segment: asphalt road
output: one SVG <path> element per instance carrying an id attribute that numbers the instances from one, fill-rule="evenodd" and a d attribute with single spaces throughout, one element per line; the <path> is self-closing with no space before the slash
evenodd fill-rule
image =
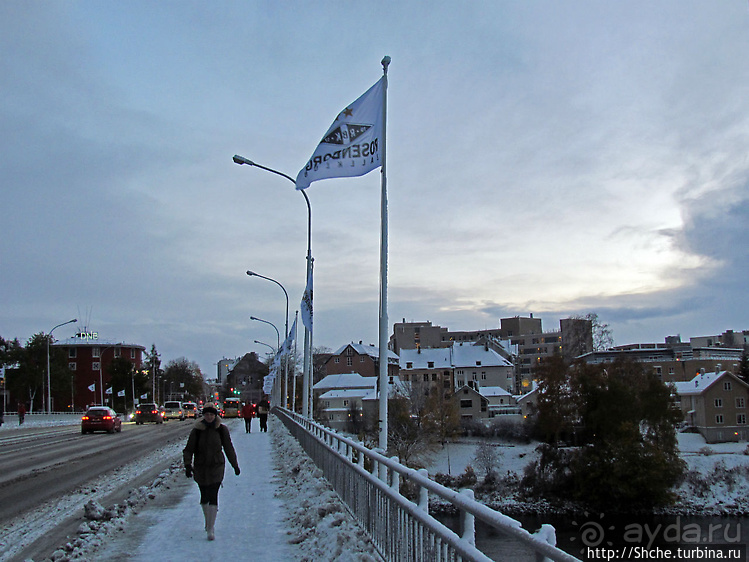
<path id="1" fill-rule="evenodd" d="M 0 526 L 70 493 L 148 454 L 176 441 L 185 442 L 193 422 L 173 420 L 160 425 L 150 424 L 136 426 L 132 423 L 123 423 L 122 432 L 113 434 L 101 433 L 82 435 L 78 425 L 55 427 L 21 429 L 5 434 L 0 433 Z M 61 520 L 57 529 L 50 530 L 35 550 L 45 550 L 65 539 L 70 527 L 81 523 L 72 517 L 67 521 Z M 146 473 L 140 472 L 133 476 L 133 480 L 120 486 L 119 495 L 125 497 L 130 490 L 169 466 L 175 458 L 169 457 L 158 465 L 153 465 Z"/>

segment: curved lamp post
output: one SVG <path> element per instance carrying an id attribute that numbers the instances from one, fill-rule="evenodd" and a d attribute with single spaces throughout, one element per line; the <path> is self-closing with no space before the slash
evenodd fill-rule
<path id="1" fill-rule="evenodd" d="M 313 331 L 305 325 L 303 372 L 303 388 L 304 392 L 302 410 L 303 417 L 312 418 L 311 404 L 312 380 L 312 353 Z M 304 197 L 308 211 L 307 267 L 307 275 L 305 279 L 305 286 L 311 275 L 313 264 L 313 260 L 311 252 L 311 222 L 312 218 L 310 201 L 305 190 L 299 190 Z M 247 165 L 261 169 L 285 178 L 291 182 L 296 188 L 296 182 L 293 177 L 273 169 L 259 164 L 240 155 L 233 155 L 233 162 L 239 165 Z"/>
<path id="2" fill-rule="evenodd" d="M 257 273 L 247 269 L 246 274 L 251 277 L 258 277 L 272 282 L 279 286 L 283 291 L 285 296 L 286 302 L 285 329 L 285 342 L 289 335 L 289 326 L 288 322 L 289 306 L 289 299 L 287 291 L 281 283 L 274 279 Z M 288 401 L 288 357 L 284 364 L 284 390 L 282 395 L 284 408 L 287 407 Z"/>
<path id="3" fill-rule="evenodd" d="M 51 329 L 47 337 L 47 413 L 50 414 L 52 410 L 51 401 L 51 379 L 50 356 L 50 341 L 52 337 L 52 332 L 57 328 L 69 324 L 77 322 L 77 319 L 73 319 L 66 322 L 57 325 Z"/>
<path id="4" fill-rule="evenodd" d="M 277 337 L 278 345 L 277 349 L 280 349 L 280 333 L 277 327 L 272 323 L 266 320 L 253 316 L 249 318 L 254 321 L 258 321 L 264 323 L 265 323 L 273 327 L 277 334 Z"/>

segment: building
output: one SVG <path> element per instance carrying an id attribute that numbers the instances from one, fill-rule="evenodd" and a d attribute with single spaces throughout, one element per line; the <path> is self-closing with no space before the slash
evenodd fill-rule
<path id="1" fill-rule="evenodd" d="M 364 377 L 379 377 L 379 348 L 371 344 L 365 346 L 361 341 L 357 344 L 353 343 L 344 345 L 335 352 L 329 355 L 324 365 L 326 375 L 351 373 L 355 372 Z M 388 350 L 388 374 L 390 378 L 398 376 L 398 355 L 392 351 Z"/>
<path id="2" fill-rule="evenodd" d="M 644 343 L 616 346 L 608 350 L 591 352 L 580 357 L 588 363 L 595 364 L 613 362 L 619 359 L 631 360 L 646 365 L 664 382 L 680 382 L 689 381 L 702 372 L 712 372 L 723 369 L 736 373 L 739 369 L 743 348 L 729 348 L 718 346 L 709 346 L 701 347 L 697 345 L 708 343 L 710 338 L 693 338 L 689 343 L 681 341 L 680 336 L 668 336 L 663 343 Z M 713 342 L 718 341 L 717 336 Z"/>
<path id="3" fill-rule="evenodd" d="M 468 421 L 483 420 L 488 417 L 489 400 L 472 387 L 464 386 L 457 390 L 451 398 L 457 405 L 461 422 Z"/>
<path id="4" fill-rule="evenodd" d="M 111 389 L 108 395 L 107 390 L 111 387 L 108 367 L 115 358 L 124 358 L 133 364 L 134 369 L 141 369 L 143 362 L 145 347 L 140 345 L 102 339 L 97 332 L 81 331 L 70 338 L 53 343 L 52 347 L 64 350 L 68 361 L 68 366 L 73 375 L 73 387 L 71 396 L 52 396 L 52 409 L 63 410 L 62 405 L 69 406 L 71 402 L 74 410 L 81 411 L 91 404 L 111 403 L 112 393 L 124 392 L 129 404 L 133 399 L 131 388 Z"/>
<path id="5" fill-rule="evenodd" d="M 728 371 L 717 371 L 708 373 L 700 373 L 689 381 L 675 382 L 677 401 L 681 408 L 685 421 L 702 435 L 707 443 L 730 441 L 746 441 L 749 436 L 747 425 L 747 404 L 749 404 L 749 386 L 736 376 Z"/>
<path id="6" fill-rule="evenodd" d="M 455 342 L 451 348 L 454 373 L 455 387 L 461 387 L 465 385 L 478 389 L 485 387 L 501 387 L 509 393 L 515 392 L 515 370 L 513 364 L 487 345 L 480 345 L 473 342 Z"/>
<path id="7" fill-rule="evenodd" d="M 500 328 L 471 331 L 451 331 L 440 326 L 433 326 L 430 321 L 424 322 L 396 323 L 390 341 L 390 346 L 400 355 L 406 350 L 450 347 L 460 343 L 482 342 L 514 364 L 515 372 L 513 392 L 519 393 L 528 391 L 531 387 L 535 367 L 545 357 L 560 354 L 570 359 L 593 351 L 592 321 L 585 319 L 569 318 L 560 320 L 560 329 L 551 331 L 543 332 L 541 318 L 534 318 L 532 314 L 528 317 L 520 317 L 504 318 L 500 320 Z M 503 381 L 500 385 L 506 388 L 507 383 Z M 460 382 L 456 381 L 455 385 L 460 386 Z"/>

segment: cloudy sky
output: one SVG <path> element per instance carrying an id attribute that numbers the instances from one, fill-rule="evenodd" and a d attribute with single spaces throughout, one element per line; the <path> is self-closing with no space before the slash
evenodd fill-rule
<path id="1" fill-rule="evenodd" d="M 73 317 L 102 337 L 157 347 L 165 361 L 186 355 L 211 376 L 219 359 L 265 349 L 255 339 L 275 345 L 275 331 L 250 315 L 271 321 L 283 331 L 285 300 L 278 285 L 244 275 L 247 268 L 280 281 L 290 294 L 292 316 L 304 290 L 307 220 L 305 199 L 284 178 L 231 162 L 236 153 L 296 177 L 336 115 L 380 78 L 382 57 L 389 54 L 388 147 L 390 324 L 403 319 L 431 322 L 457 330 L 499 327 L 499 318 L 534 313 L 550 331 L 566 316 L 594 312 L 611 327 L 617 344 L 749 329 L 749 157 L 749 7 L 746 1 L 640 0 L 625 2 L 572 1 L 298 2 L 6 1 L 0 3 L 0 183 L 2 187 L 0 336 L 24 340 Z M 319 181 L 308 189 L 313 211 L 312 250 L 315 261 L 315 344 L 335 348 L 351 340 L 377 343 L 380 173 L 374 172 L 360 178 Z M 76 331 L 67 325 L 54 333 L 59 340 Z"/>

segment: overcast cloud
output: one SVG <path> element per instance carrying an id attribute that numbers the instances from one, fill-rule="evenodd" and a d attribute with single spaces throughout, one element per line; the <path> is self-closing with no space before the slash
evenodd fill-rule
<path id="1" fill-rule="evenodd" d="M 277 285 L 244 275 L 247 268 L 280 281 L 289 292 L 293 316 L 304 288 L 307 216 L 303 197 L 280 177 L 231 162 L 237 153 L 295 177 L 338 112 L 380 78 L 382 57 L 389 54 L 388 143 L 390 321 L 425 320 L 456 330 L 498 327 L 500 317 L 533 314 L 554 330 L 560 318 L 594 311 L 611 326 L 617 344 L 749 329 L 746 281 L 749 268 L 749 76 L 746 2 L 659 1 L 324 2 L 173 2 L 15 1 L 0 2 L 0 181 L 3 197 L 0 255 L 0 336 L 24 340 L 73 317 L 105 338 L 158 347 L 164 361 L 186 355 L 212 376 L 218 359 L 265 349 L 252 341 L 276 342 L 271 327 L 248 319 L 253 314 L 283 327 L 285 300 Z M 351 340 L 377 341 L 379 246 L 379 172 L 359 178 L 314 182 L 307 192 L 312 202 L 315 269 L 315 344 L 335 348 Z M 60 339 L 76 331 L 67 326 L 54 333 Z"/>

